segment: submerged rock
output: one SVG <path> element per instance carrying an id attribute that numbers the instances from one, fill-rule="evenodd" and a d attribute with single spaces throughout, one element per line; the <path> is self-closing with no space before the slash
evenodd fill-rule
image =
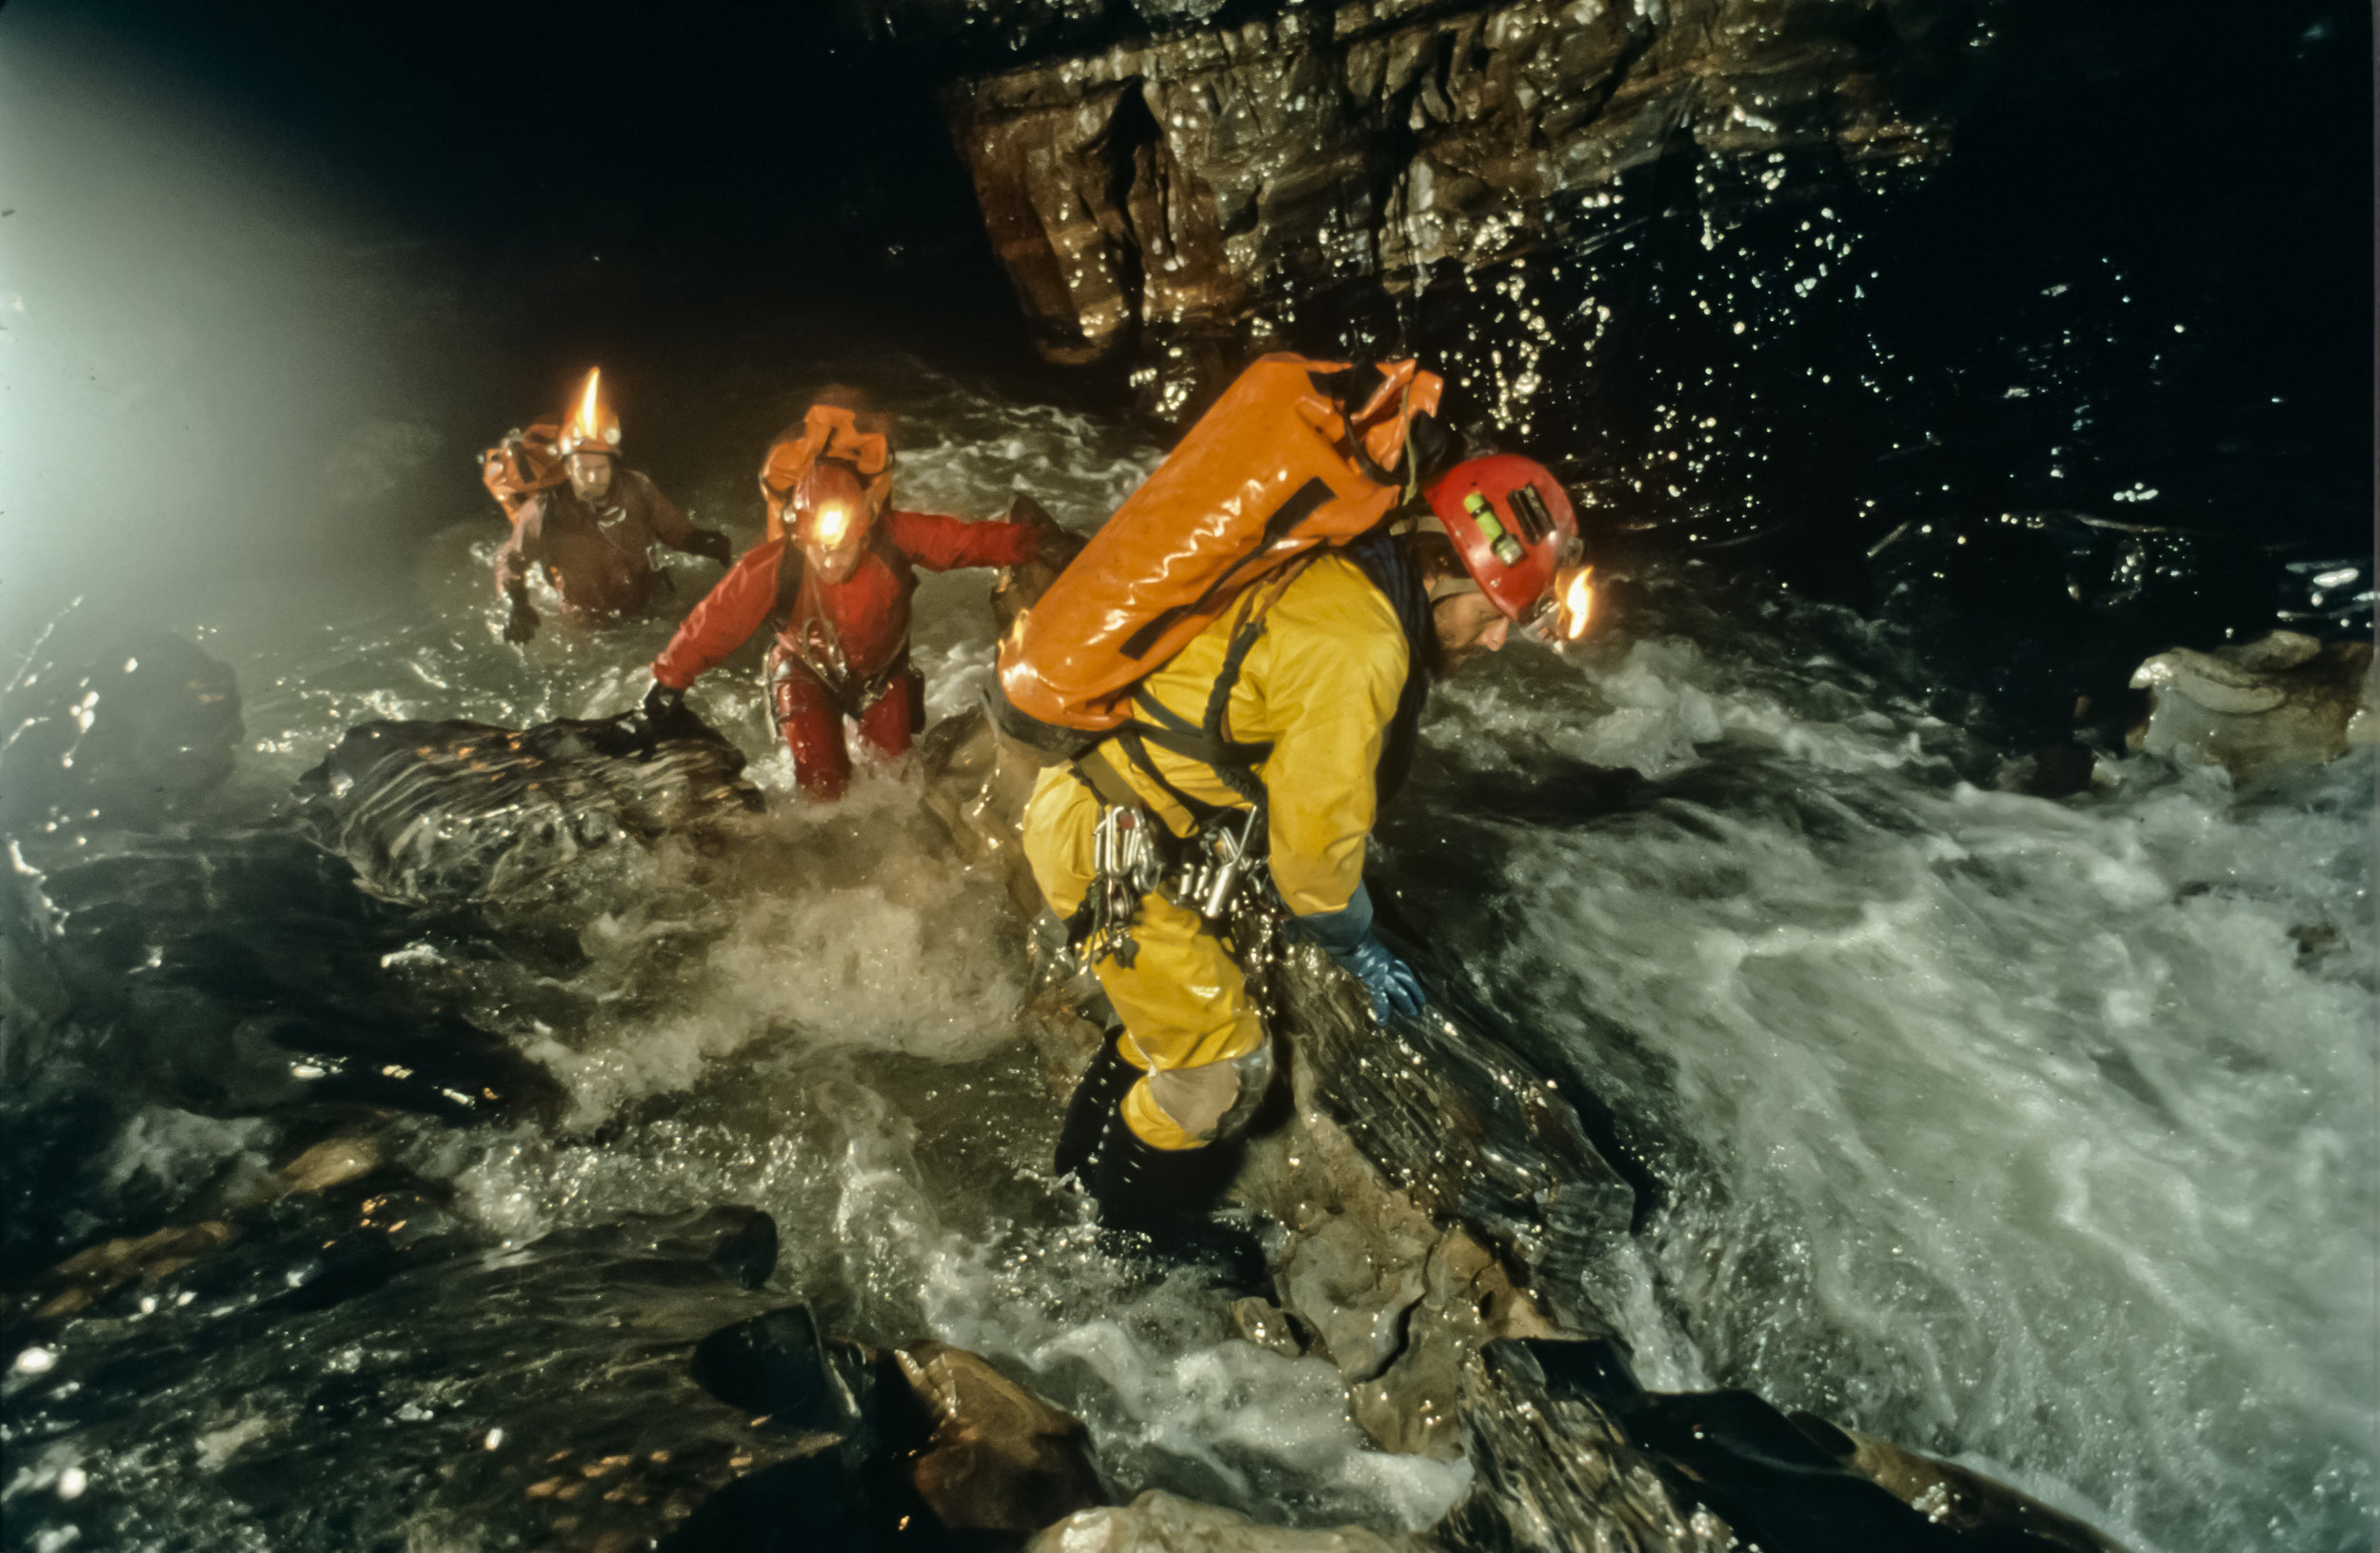
<path id="1" fill-rule="evenodd" d="M 2322 642 L 2297 632 L 2274 631 L 2255 641 L 2203 652 L 2180 647 L 2149 658 L 2132 675 L 2132 687 L 2150 692 L 2150 715 L 2129 737 L 2133 747 L 2187 762 L 2221 765 L 2239 782 L 2278 767 L 2321 764 L 2340 757 L 2351 744 L 2380 742 L 2380 699 L 2375 698 L 2372 646 L 2367 642 Z"/>
<path id="2" fill-rule="evenodd" d="M 1263 1525 L 1230 1510 L 1153 1490 L 1140 1496 L 1129 1506 L 1084 1510 L 1050 1526 L 1028 1544 L 1028 1553 L 1425 1553 L 1436 1544 L 1410 1535 L 1384 1535 L 1355 1525 L 1319 1530 Z"/>
<path id="3" fill-rule="evenodd" d="M 371 722 L 355 727 L 298 785 L 299 815 L 323 846 L 347 858 L 366 889 L 393 900 L 430 904 L 500 898 L 520 892 L 558 872 L 584 853 L 626 837 L 645 843 L 668 832 L 696 830 L 763 803 L 758 789 L 743 778 L 743 752 L 683 707 L 677 719 L 649 743 L 621 720 L 560 720 L 519 730 L 467 722 Z"/>
<path id="4" fill-rule="evenodd" d="M 87 1246 L 33 1278 L 6 1303 L 10 1321 L 48 1322 L 67 1318 L 88 1309 L 136 1279 L 151 1287 L 243 1236 L 259 1216 L 251 1210 L 288 1196 L 324 1193 L 375 1171 L 382 1165 L 379 1143 L 369 1135 L 340 1135 L 313 1144 L 240 1196 L 239 1206 L 252 1211 L 171 1224 L 145 1235 L 117 1237 Z"/>
<path id="5" fill-rule="evenodd" d="M 1498 1342 L 1480 1351 L 1463 1417 L 1477 1476 L 1472 1492 L 1439 1529 L 1466 1545 L 1501 1550 L 1568 1550 L 1592 1532 L 1599 1544 L 1716 1552 L 1753 1545 L 1776 1553 L 2110 1553 L 2115 1545 L 2044 1509 L 2035 1521 L 2016 1513 L 1952 1519 L 1945 1499 L 1918 1494 L 1908 1503 L 1832 1447 L 1844 1437 L 1818 1419 L 1799 1424 L 1747 1390 L 1666 1395 L 1642 1389 L 1615 1343 Z M 1993 1483 L 1998 1505 L 2022 1499 Z"/>
<path id="6" fill-rule="evenodd" d="M 2065 1553 L 2123 1553 L 2120 1545 L 2088 1525 L 1972 1470 L 1914 1452 L 1878 1438 L 1839 1426 L 1810 1413 L 1796 1411 L 1788 1417 L 1813 1443 L 1934 1523 L 1954 1531 L 1993 1538 L 2019 1532 Z"/>

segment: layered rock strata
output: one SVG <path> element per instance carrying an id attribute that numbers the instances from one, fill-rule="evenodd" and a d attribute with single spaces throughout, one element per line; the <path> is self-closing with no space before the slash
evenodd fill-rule
<path id="1" fill-rule="evenodd" d="M 1080 365 L 1142 345 L 1144 403 L 1175 417 L 1196 399 L 1198 377 L 1279 336 L 1303 300 L 1352 279 L 1405 289 L 1434 265 L 1487 265 L 1564 232 L 1570 213 L 1601 198 L 1623 171 L 1680 149 L 1744 157 L 1825 142 L 1857 160 L 1909 161 L 1933 155 L 1941 129 L 1898 106 L 1936 9 L 1908 0 L 1687 0 L 1672 5 L 1545 0 L 1457 6 L 1392 2 L 1309 9 L 1163 35 L 959 81 L 945 91 L 945 108 L 996 249 L 1050 359 Z"/>

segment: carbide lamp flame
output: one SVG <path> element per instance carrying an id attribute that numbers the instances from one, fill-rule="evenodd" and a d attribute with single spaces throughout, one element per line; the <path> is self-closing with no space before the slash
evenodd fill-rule
<path id="1" fill-rule="evenodd" d="M 576 420 L 580 441 L 600 444 L 603 440 L 598 408 L 598 388 L 601 368 L 590 369 L 586 380 Z"/>
<path id="2" fill-rule="evenodd" d="M 813 524 L 814 540 L 822 548 L 832 550 L 842 544 L 849 528 L 851 516 L 850 510 L 841 503 L 824 505 L 819 509 Z"/>
<path id="3" fill-rule="evenodd" d="M 1592 582 L 1593 566 L 1577 567 L 1558 586 L 1557 627 L 1560 636 L 1567 641 L 1576 641 L 1585 633 L 1592 616 L 1594 599 Z"/>

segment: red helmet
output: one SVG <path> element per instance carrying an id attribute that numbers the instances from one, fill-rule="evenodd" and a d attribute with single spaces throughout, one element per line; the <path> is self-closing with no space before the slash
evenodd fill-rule
<path id="1" fill-rule="evenodd" d="M 1554 586 L 1557 570 L 1577 537 L 1577 524 L 1569 497 L 1549 470 L 1534 461 L 1517 455 L 1500 454 L 1459 462 L 1427 487 L 1424 496 L 1472 579 L 1504 615 L 1517 619 L 1527 613 Z"/>
<path id="2" fill-rule="evenodd" d="M 567 420 L 558 440 L 559 450 L 565 457 L 576 453 L 598 454 L 617 458 L 622 436 L 619 419 L 609 407 L 600 403 L 598 396 L 600 368 L 590 369 L 577 408 Z"/>

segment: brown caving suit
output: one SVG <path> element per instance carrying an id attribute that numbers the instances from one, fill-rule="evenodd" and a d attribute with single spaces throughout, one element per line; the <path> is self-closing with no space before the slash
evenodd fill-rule
<path id="1" fill-rule="evenodd" d="M 635 612 L 649 605 L 664 586 L 648 554 L 656 542 L 691 554 L 697 531 L 686 516 L 640 471 L 617 467 L 611 487 L 597 504 L 585 503 L 567 485 L 539 492 L 525 504 L 510 537 L 497 553 L 495 571 L 499 593 L 509 598 L 524 589 L 532 569 L 542 566 L 572 618 L 592 622 Z"/>

